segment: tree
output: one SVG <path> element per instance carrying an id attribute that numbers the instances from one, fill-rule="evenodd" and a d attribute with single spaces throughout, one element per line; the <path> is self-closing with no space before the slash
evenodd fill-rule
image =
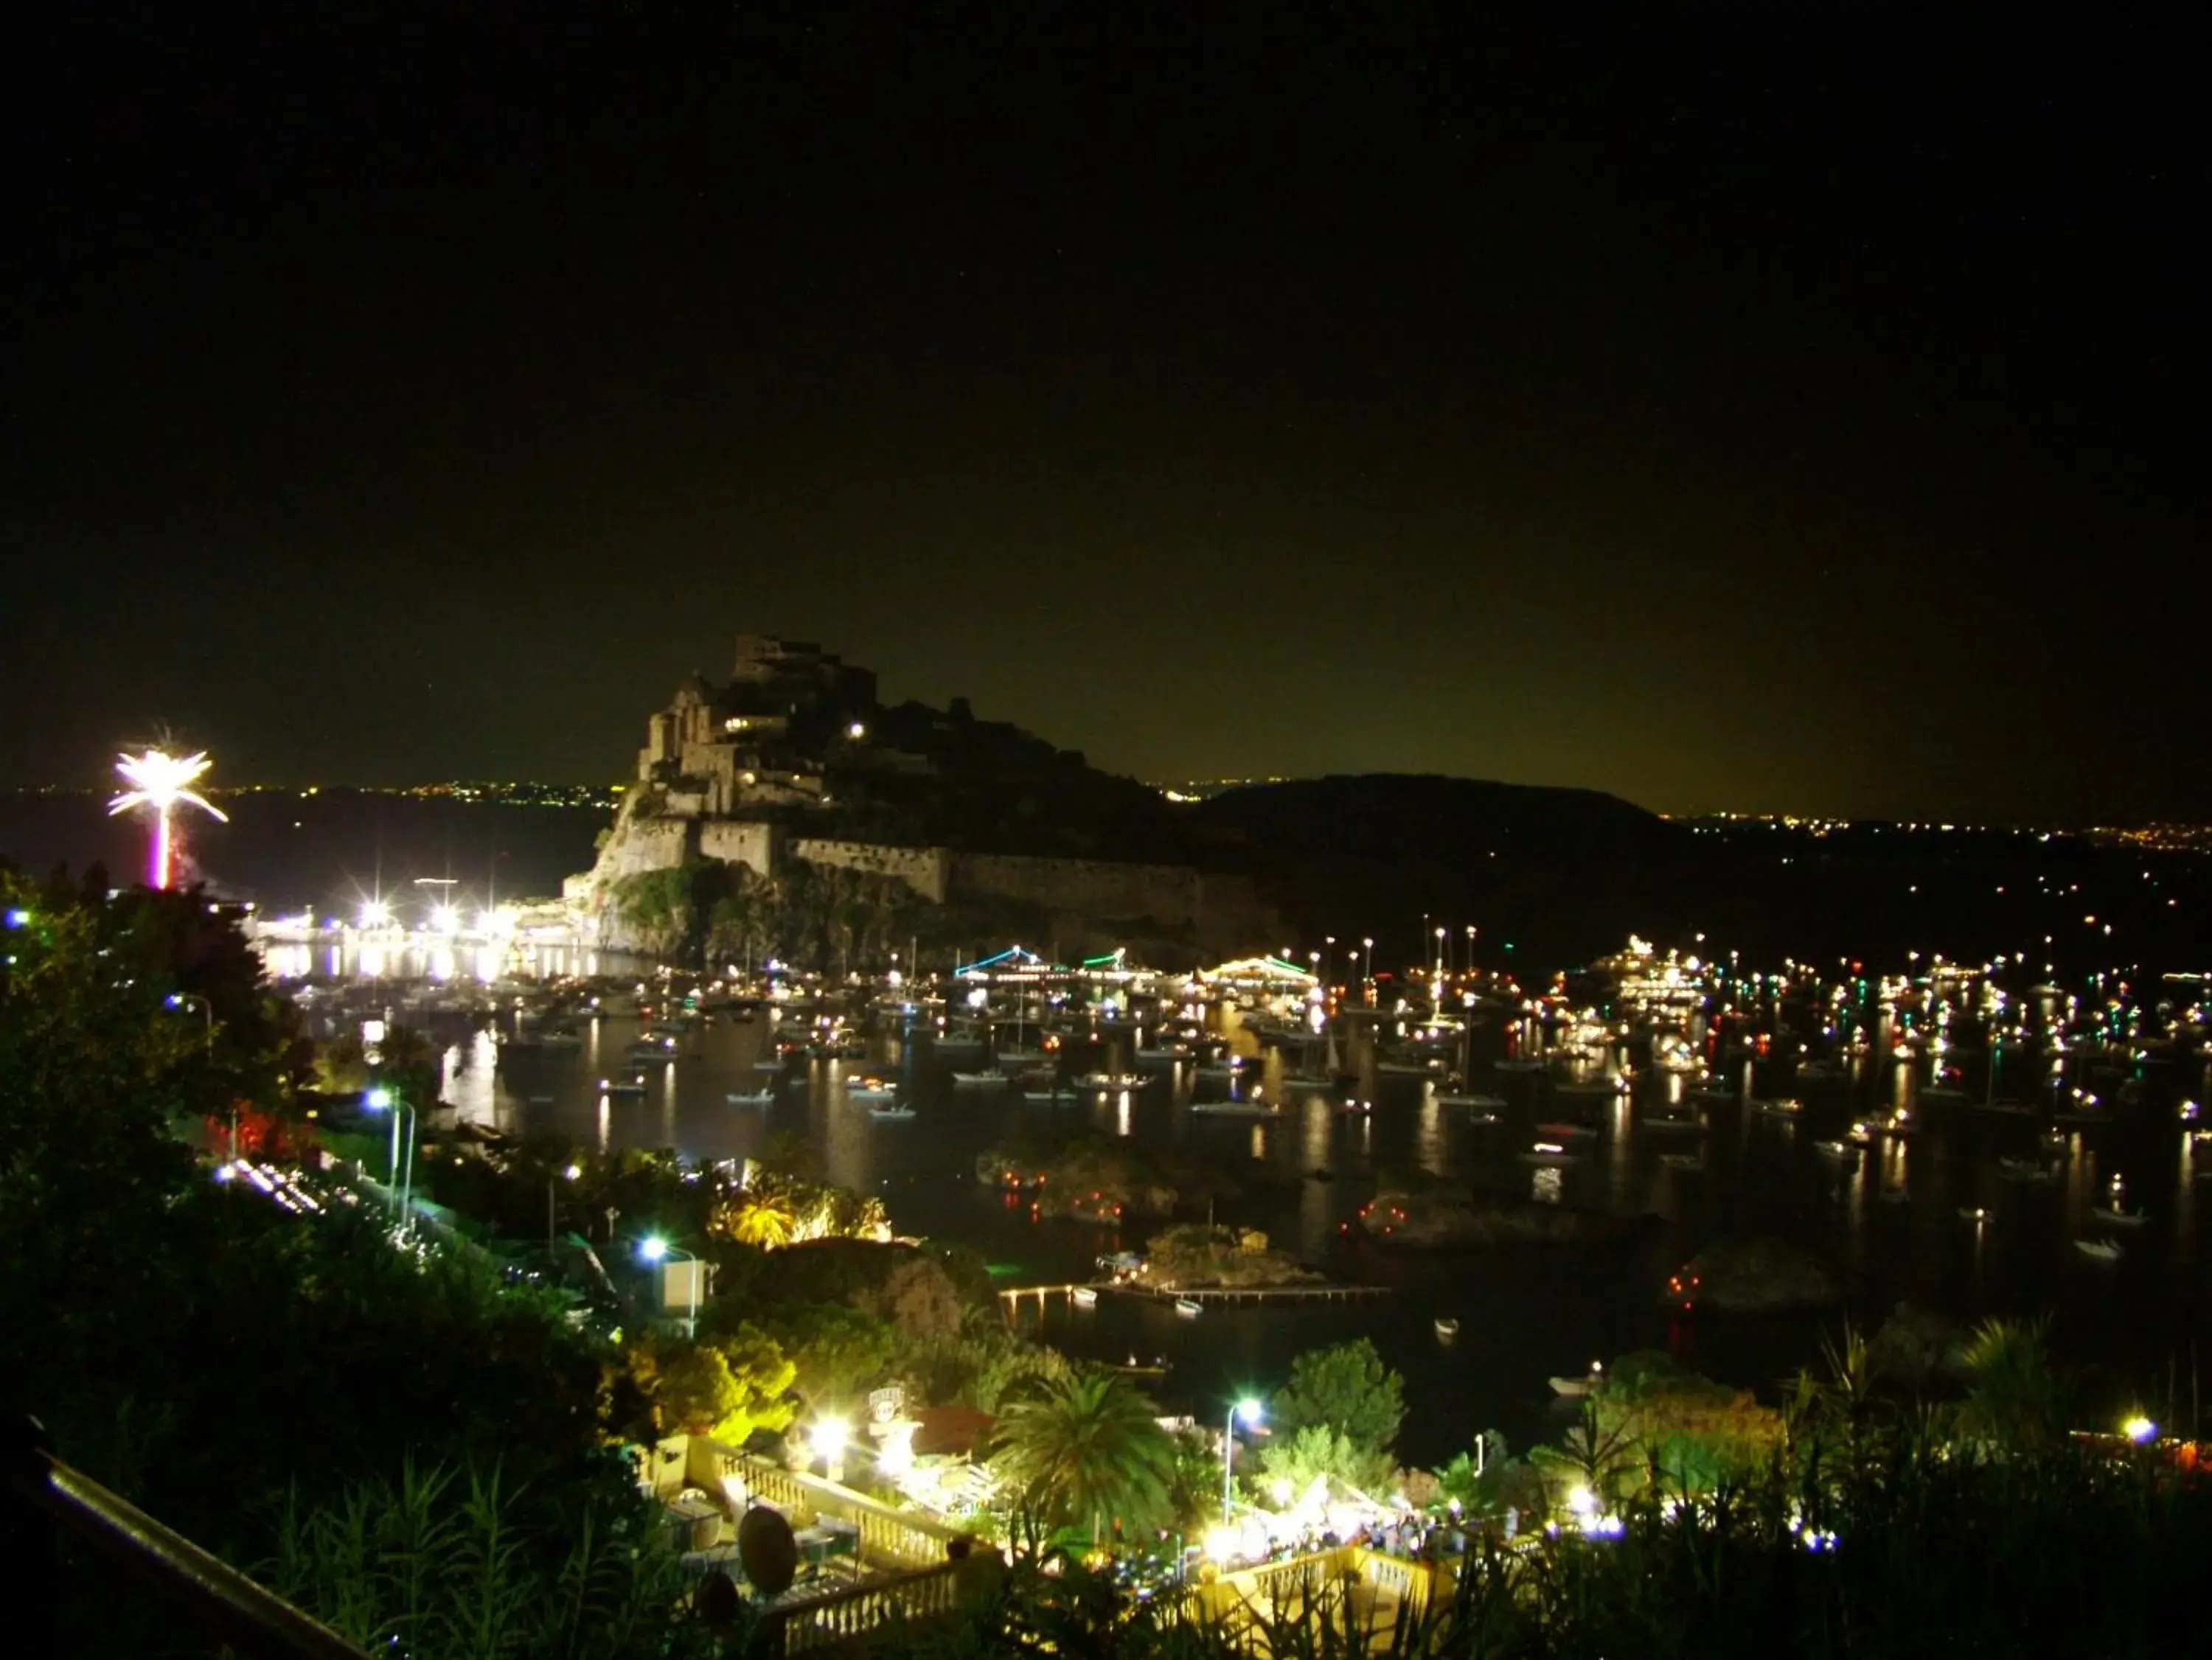
<path id="1" fill-rule="evenodd" d="M 1269 1488 L 1285 1482 L 1290 1492 L 1303 1493 L 1317 1479 L 1326 1480 L 1332 1487 L 1347 1487 L 1379 1501 L 1388 1498 L 1395 1483 L 1395 1469 L 1390 1457 L 1356 1441 L 1341 1431 L 1326 1423 L 1308 1423 L 1288 1433 L 1279 1432 L 1260 1452 L 1261 1477 Z"/>
<path id="2" fill-rule="evenodd" d="M 796 1369 L 793 1386 L 817 1413 L 829 1403 L 849 1403 L 873 1384 L 889 1366 L 896 1346 L 896 1332 L 887 1322 L 845 1304 L 812 1302 L 777 1308 L 763 1323 Z"/>
<path id="3" fill-rule="evenodd" d="M 1121 1378 L 1108 1372 L 1088 1372 L 1041 1386 L 1037 1393 L 1006 1407 L 994 1432 L 990 1468 L 1014 1501 L 1053 1522 L 1088 1526 L 1095 1538 L 1108 1519 L 1134 1530 L 1156 1526 L 1170 1516 L 1176 1456 L 1170 1436 L 1158 1425 L 1154 1403 Z"/>
<path id="4" fill-rule="evenodd" d="M 1382 1363 L 1371 1342 L 1364 1338 L 1301 1354 L 1294 1360 L 1289 1381 L 1273 1399 L 1270 1415 L 1278 1433 L 1292 1433 L 1307 1426 L 1324 1425 L 1340 1432 L 1364 1452 L 1386 1453 L 1392 1446 L 1404 1415 L 1401 1377 Z"/>
<path id="5" fill-rule="evenodd" d="M 706 1434 L 732 1445 L 743 1445 L 757 1429 L 781 1430 L 790 1423 L 795 1409 L 785 1397 L 792 1386 L 796 1369 L 772 1337 L 747 1324 L 721 1342 L 672 1347 L 648 1342 L 634 1346 L 628 1355 L 629 1378 L 651 1403 L 655 1428 L 660 1433 Z"/>

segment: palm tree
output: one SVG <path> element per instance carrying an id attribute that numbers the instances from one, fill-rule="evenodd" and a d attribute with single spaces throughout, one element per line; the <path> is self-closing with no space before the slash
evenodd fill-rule
<path id="1" fill-rule="evenodd" d="M 800 1219 L 790 1197 L 779 1189 L 771 1189 L 757 1192 L 737 1211 L 730 1227 L 731 1236 L 740 1243 L 772 1250 L 790 1244 L 799 1231 Z"/>
<path id="2" fill-rule="evenodd" d="M 994 1432 L 991 1466 L 1000 1484 L 1021 1504 L 1055 1523 L 1089 1524 L 1095 1540 L 1102 1517 L 1111 1517 L 1132 1528 L 1155 1526 L 1168 1518 L 1175 1473 L 1175 1446 L 1157 1421 L 1157 1409 L 1149 1399 L 1111 1372 L 1089 1372 L 1044 1381 L 1036 1394 L 1011 1405 L 1003 1412 Z"/>
<path id="3" fill-rule="evenodd" d="M 2009 1320 L 1991 1318 L 1977 1329 L 1961 1355 L 1969 1382 L 1968 1396 L 1960 1407 L 1960 1427 L 1972 1437 L 1998 1446 L 2023 1451 L 2049 1447 L 2063 1438 L 2066 1419 L 2063 1384 L 2050 1361 L 2047 1348 L 2048 1320 Z"/>

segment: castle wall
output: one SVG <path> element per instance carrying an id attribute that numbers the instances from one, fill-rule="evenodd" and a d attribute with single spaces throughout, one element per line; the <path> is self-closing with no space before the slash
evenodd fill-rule
<path id="1" fill-rule="evenodd" d="M 600 855 L 591 875 L 593 882 L 603 887 L 628 875 L 682 865 L 690 845 L 691 821 L 677 818 L 629 818 L 621 823 Z"/>
<path id="2" fill-rule="evenodd" d="M 701 825 L 699 833 L 699 852 L 706 859 L 745 866 L 762 877 L 773 875 L 775 866 L 774 826 L 760 822 L 710 821 Z"/>
<path id="3" fill-rule="evenodd" d="M 898 880 L 933 903 L 943 903 L 947 896 L 949 866 L 955 857 L 941 847 L 908 847 L 822 839 L 797 839 L 789 845 L 792 856 L 812 864 L 837 867 Z"/>

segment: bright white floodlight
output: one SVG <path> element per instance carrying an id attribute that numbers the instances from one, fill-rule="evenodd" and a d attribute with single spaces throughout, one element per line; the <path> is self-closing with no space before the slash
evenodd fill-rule
<path id="1" fill-rule="evenodd" d="M 189 787 L 206 772 L 211 762 L 204 751 L 178 758 L 157 748 L 136 755 L 120 754 L 117 770 L 130 789 L 110 802 L 111 815 L 144 804 L 155 811 L 155 832 L 149 864 L 149 886 L 159 889 L 169 886 L 171 856 L 170 809 L 179 802 L 198 807 L 219 821 L 227 821 L 227 815 Z"/>

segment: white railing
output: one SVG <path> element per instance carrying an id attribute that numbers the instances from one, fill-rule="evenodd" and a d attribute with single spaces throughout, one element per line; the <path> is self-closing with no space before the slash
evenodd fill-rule
<path id="1" fill-rule="evenodd" d="M 771 1609 L 766 1617 L 772 1636 L 769 1651 L 793 1654 L 829 1647 L 873 1631 L 891 1621 L 933 1619 L 951 1612 L 957 1604 L 959 1563 L 945 1561 L 933 1567 L 886 1577 Z"/>
<path id="2" fill-rule="evenodd" d="M 824 1518 L 848 1524 L 857 1531 L 860 1563 L 885 1562 L 908 1567 L 933 1567 L 947 1561 L 949 1546 L 963 1536 L 956 1530 L 926 1518 L 892 1508 L 837 1483 L 796 1471 L 702 1437 L 693 1437 L 686 1459 L 686 1478 L 690 1484 L 714 1493 L 726 1493 L 726 1479 L 733 1475 L 753 1498 L 777 1507 L 798 1527 Z"/>

